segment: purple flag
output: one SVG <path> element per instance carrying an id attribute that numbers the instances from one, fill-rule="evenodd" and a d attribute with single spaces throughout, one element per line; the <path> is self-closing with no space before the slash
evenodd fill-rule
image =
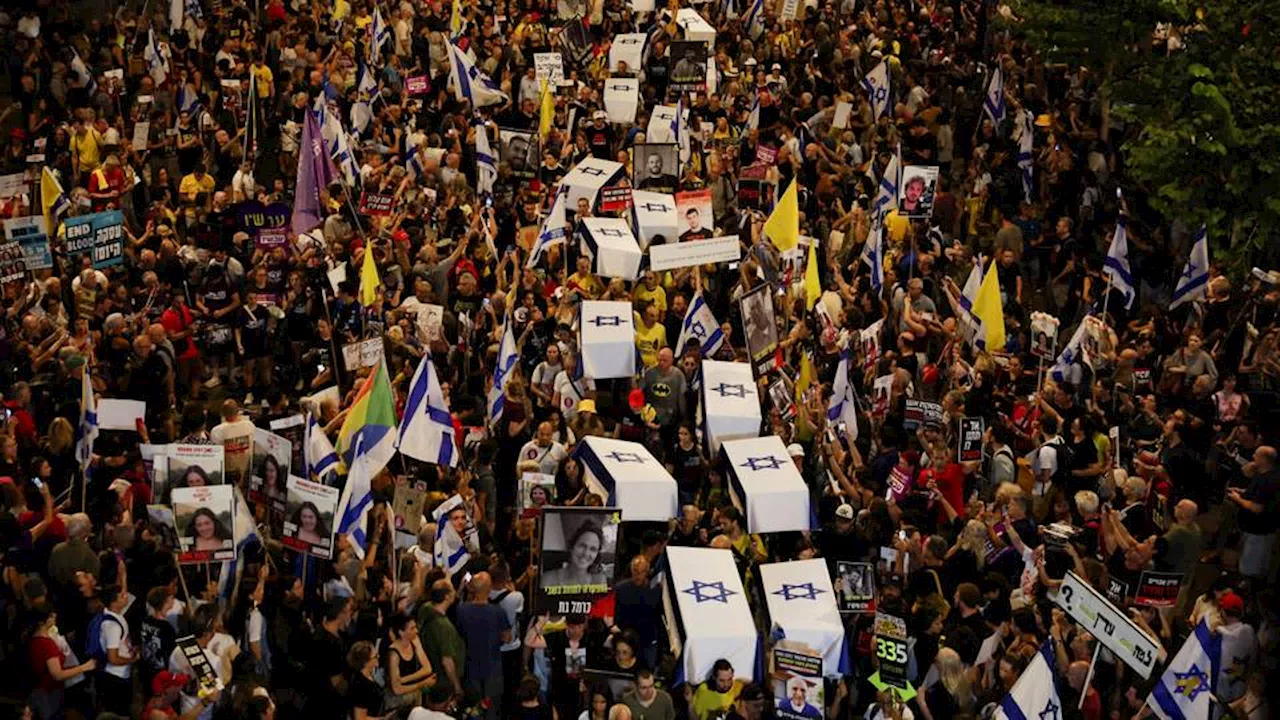
<path id="1" fill-rule="evenodd" d="M 320 203 L 319 191 L 336 181 L 337 172 L 326 149 L 319 125 L 313 113 L 308 110 L 299 149 L 299 157 L 296 182 L 296 192 L 292 218 L 292 230 L 299 234 L 309 231 L 321 224 L 324 218 L 324 213 Z"/>

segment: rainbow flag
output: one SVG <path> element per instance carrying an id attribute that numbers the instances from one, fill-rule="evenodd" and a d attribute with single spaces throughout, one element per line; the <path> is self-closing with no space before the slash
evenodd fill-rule
<path id="1" fill-rule="evenodd" d="M 373 504 L 372 480 L 388 463 L 395 454 L 397 420 L 394 407 L 394 398 L 384 360 L 363 383 L 339 433 L 337 452 L 348 470 L 347 480 L 338 505 L 339 518 L 338 533 L 347 533 L 358 555 L 362 558 L 368 541 L 365 535 L 366 517 Z"/>

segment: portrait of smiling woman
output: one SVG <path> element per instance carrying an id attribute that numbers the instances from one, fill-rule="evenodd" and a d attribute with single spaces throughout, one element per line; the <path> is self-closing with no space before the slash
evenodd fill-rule
<path id="1" fill-rule="evenodd" d="M 592 517 L 580 522 L 572 533 L 566 538 L 565 547 L 563 552 L 566 556 L 559 566 L 546 571 L 543 583 L 545 587 L 574 586 L 589 586 L 602 587 L 607 585 L 608 580 L 602 560 L 602 553 L 613 548 L 606 548 L 605 534 L 601 525 Z M 563 520 L 568 521 L 573 515 L 564 515 Z"/>
<path id="2" fill-rule="evenodd" d="M 220 550 L 230 547 L 232 539 L 231 533 L 212 510 L 201 507 L 194 513 L 188 525 L 187 535 L 192 545 L 191 549 L 197 552 L 208 552 Z"/>
<path id="3" fill-rule="evenodd" d="M 325 524 L 317 507 L 314 503 L 308 501 L 303 503 L 294 513 L 291 520 L 297 529 L 296 539 L 309 545 L 326 547 L 329 545 L 331 536 L 328 528 Z"/>

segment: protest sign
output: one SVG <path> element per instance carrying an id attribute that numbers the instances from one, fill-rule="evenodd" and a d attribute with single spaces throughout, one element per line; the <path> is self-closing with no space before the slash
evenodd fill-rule
<path id="1" fill-rule="evenodd" d="M 25 258 L 21 245 L 15 241 L 7 241 L 0 244 L 0 283 L 8 283 L 18 281 L 26 277 L 27 269 Z"/>
<path id="2" fill-rule="evenodd" d="M 555 476 L 536 472 L 524 472 L 520 478 L 519 485 L 518 508 L 521 512 L 521 517 L 537 517 L 545 506 L 552 505 L 555 500 Z"/>
<path id="3" fill-rule="evenodd" d="M 176 639 L 176 645 L 191 670 L 191 674 L 195 680 L 197 689 L 196 696 L 200 699 L 204 699 L 223 689 L 223 685 L 205 650 L 201 648 L 193 635 L 189 635 Z"/>
<path id="4" fill-rule="evenodd" d="M 425 342 L 431 343 L 441 339 L 444 310 L 443 306 L 432 304 L 419 304 L 417 308 L 415 323 L 419 338 Z"/>
<path id="5" fill-rule="evenodd" d="M 26 185 L 25 174 L 21 172 L 2 175 L 0 175 L 0 198 L 9 198 L 20 194 L 25 191 Z"/>
<path id="6" fill-rule="evenodd" d="M 95 270 L 123 264 L 123 214 L 119 211 L 107 211 L 68 218 L 64 222 L 67 252 L 71 256 L 90 253 Z"/>
<path id="7" fill-rule="evenodd" d="M 905 688 L 908 684 L 907 670 L 908 660 L 908 638 L 905 619 L 877 611 L 874 623 L 874 654 L 879 663 L 879 674 L 883 682 L 894 687 Z"/>
<path id="8" fill-rule="evenodd" d="M 773 654 L 774 663 L 772 676 L 776 717 L 788 720 L 819 720 L 823 717 L 824 703 L 823 661 L 821 656 L 800 650 L 775 647 Z"/>
<path id="9" fill-rule="evenodd" d="M 97 411 L 99 428 L 103 430 L 113 430 L 136 431 L 138 421 L 145 418 L 146 408 L 146 402 L 126 399 L 104 398 L 98 401 Z"/>
<path id="10" fill-rule="evenodd" d="M 543 509 L 541 569 L 536 604 L 541 610 L 555 614 L 584 614 L 590 611 L 593 602 L 610 591 L 615 573 L 617 545 L 621 515 L 617 508 L 575 508 L 558 507 Z"/>
<path id="11" fill-rule="evenodd" d="M 1031 350 L 1032 355 L 1041 359 L 1051 361 L 1056 357 L 1056 347 L 1059 328 L 1059 321 L 1056 317 L 1043 313 L 1036 312 L 1031 314 L 1031 333 L 1032 337 Z"/>
<path id="12" fill-rule="evenodd" d="M 428 77 L 425 75 L 419 75 L 406 78 L 405 87 L 407 94 L 411 96 L 419 96 L 427 94 L 430 86 Z"/>
<path id="13" fill-rule="evenodd" d="M 923 166 L 909 165 L 904 168 L 899 190 L 898 207 L 899 215 L 915 219 L 929 218 L 932 214 L 939 172 L 938 166 Z"/>
<path id="14" fill-rule="evenodd" d="M 965 417 L 960 419 L 960 426 L 958 456 L 959 462 L 976 462 L 982 460 L 982 450 L 985 418 L 979 417 Z"/>
<path id="15" fill-rule="evenodd" d="M 624 212 L 630 208 L 632 189 L 628 186 L 606 186 L 601 189 L 598 208 L 599 212 L 608 213 Z"/>
<path id="16" fill-rule="evenodd" d="M 762 284 L 742 297 L 739 301 L 740 316 L 743 320 L 748 351 L 752 360 L 753 368 L 758 376 L 763 374 L 775 364 L 774 354 L 778 347 L 778 336 L 771 293 L 771 289 L 768 284 Z"/>
<path id="17" fill-rule="evenodd" d="M 27 270 L 48 269 L 52 267 L 52 256 L 43 216 L 28 216 L 8 219 L 4 220 L 5 240 L 17 241 L 22 251 Z"/>
<path id="18" fill-rule="evenodd" d="M 564 82 L 564 71 L 562 55 L 558 52 L 541 52 L 534 53 L 535 75 L 540 87 L 545 80 L 553 92 L 558 86 Z"/>
<path id="19" fill-rule="evenodd" d="M 163 487 L 153 488 L 153 495 L 167 500 L 168 496 L 165 492 L 183 488 L 224 484 L 225 449 L 219 445 L 202 445 L 174 443 L 166 455 L 166 470 Z"/>
<path id="20" fill-rule="evenodd" d="M 839 101 L 836 106 L 833 121 L 833 127 L 842 129 L 848 127 L 848 122 L 852 112 L 852 103 L 843 101 Z"/>
<path id="21" fill-rule="evenodd" d="M 342 350 L 345 369 L 353 372 L 359 369 L 377 365 L 382 359 L 384 351 L 384 341 L 381 337 L 343 345 Z"/>
<path id="22" fill-rule="evenodd" d="M 669 143 L 637 143 L 633 149 L 633 175 L 632 179 L 635 189 L 660 193 L 672 193 L 677 186 L 679 169 L 677 145 Z"/>
<path id="23" fill-rule="evenodd" d="M 134 126 L 131 142 L 133 151 L 139 153 L 147 151 L 150 123 L 146 121 L 139 121 Z"/>
<path id="24" fill-rule="evenodd" d="M 867 613 L 873 609 L 876 592 L 874 567 L 871 563 L 844 561 L 837 561 L 835 585 L 838 607 L 841 613 Z"/>
<path id="25" fill-rule="evenodd" d="M 730 235 L 689 242 L 649 246 L 650 268 L 655 271 L 663 271 L 706 264 L 714 264 L 724 262 L 738 262 L 741 258 L 741 247 L 737 235 Z"/>
<path id="26" fill-rule="evenodd" d="M 292 446 L 289 440 L 279 435 L 260 428 L 254 428 L 248 498 L 252 502 L 267 509 L 274 535 L 279 536 L 285 513 L 286 486 L 292 462 Z"/>
<path id="27" fill-rule="evenodd" d="M 696 41 L 672 41 L 669 52 L 672 63 L 669 81 L 669 89 L 684 92 L 702 92 L 706 90 L 706 79 L 708 48 L 706 42 Z"/>
<path id="28" fill-rule="evenodd" d="M 395 197 L 393 193 L 381 193 L 365 191 L 360 194 L 359 210 L 361 214 L 382 217 L 388 216 L 392 213 Z"/>
<path id="29" fill-rule="evenodd" d="M 339 489 L 291 476 L 287 484 L 286 513 L 281 541 L 286 547 L 324 559 L 332 558 L 333 532 L 340 493 Z"/>
<path id="30" fill-rule="evenodd" d="M 674 195 L 677 212 L 681 226 L 679 238 L 681 242 L 710 238 L 713 234 L 714 215 L 711 194 L 709 189 L 678 192 Z"/>
<path id="31" fill-rule="evenodd" d="M 1072 572 L 1068 570 L 1058 591 L 1051 599 L 1074 620 L 1080 624 L 1110 651 L 1134 670 L 1144 679 L 1150 677 L 1155 665 L 1158 646 L 1136 623 L 1121 611 L 1089 583 Z"/>
<path id="32" fill-rule="evenodd" d="M 421 528 L 426 496 L 425 486 L 419 483 L 397 482 L 394 488 L 392 506 L 394 521 L 396 530 L 416 536 Z"/>
<path id="33" fill-rule="evenodd" d="M 908 398 L 905 402 L 903 421 L 903 428 L 913 430 L 922 426 L 940 426 L 943 418 L 943 412 L 940 403 Z"/>
<path id="34" fill-rule="evenodd" d="M 1107 580 L 1107 589 L 1105 594 L 1108 600 L 1116 604 L 1122 604 L 1130 593 L 1130 588 L 1128 583 L 1118 579 L 1113 576 L 1109 576 Z"/>
<path id="35" fill-rule="evenodd" d="M 1176 606 L 1184 577 L 1181 573 L 1145 571 L 1141 574 L 1133 604 L 1147 607 L 1168 608 Z"/>
<path id="36" fill-rule="evenodd" d="M 290 445 L 290 458 L 289 465 L 290 471 L 297 470 L 297 474 L 304 472 L 304 462 L 303 445 L 305 434 L 305 417 L 300 414 L 272 420 L 267 425 L 272 432 L 288 441 Z"/>
<path id="37" fill-rule="evenodd" d="M 232 532 L 233 522 L 234 488 L 229 485 L 176 487 L 170 493 L 179 545 L 178 562 L 188 564 L 233 560 L 236 553 Z"/>

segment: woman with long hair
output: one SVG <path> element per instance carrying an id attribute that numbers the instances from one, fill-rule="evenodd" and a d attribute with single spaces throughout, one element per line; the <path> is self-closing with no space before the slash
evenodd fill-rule
<path id="1" fill-rule="evenodd" d="M 349 674 L 347 697 L 351 707 L 351 720 L 374 720 L 384 715 L 384 692 L 374 677 L 379 663 L 378 654 L 370 641 L 362 640 L 354 643 L 348 651 L 346 656 Z"/>
<path id="2" fill-rule="evenodd" d="M 388 710 L 401 707 L 413 707 L 421 705 L 423 691 L 435 685 L 436 675 L 421 643 L 416 621 L 407 615 L 397 614 L 390 619 L 388 626 L 388 644 L 385 663 L 387 687 L 384 708 Z"/>
<path id="3" fill-rule="evenodd" d="M 947 647 L 940 649 L 935 659 L 935 665 L 939 673 L 939 681 L 930 687 L 919 697 L 921 709 L 925 720 L 941 720 L 971 713 L 973 700 L 964 663 L 956 651 Z"/>
<path id="4" fill-rule="evenodd" d="M 547 587 L 570 586 L 602 586 L 608 583 L 599 560 L 604 547 L 604 536 L 602 528 L 592 520 L 586 520 L 580 524 L 570 537 L 567 544 L 568 557 L 561 567 L 548 571 L 544 577 L 544 583 Z"/>
<path id="5" fill-rule="evenodd" d="M 232 535 L 213 511 L 208 508 L 201 507 L 197 509 L 188 524 L 188 536 L 192 545 L 191 550 L 196 552 L 217 551 L 230 547 Z"/>
<path id="6" fill-rule="evenodd" d="M 586 493 L 583 466 L 580 460 L 574 457 L 567 457 L 560 465 L 555 478 L 556 497 L 559 505 L 572 506 L 581 505 Z"/>
<path id="7" fill-rule="evenodd" d="M 296 539 L 313 546 L 327 547 L 330 543 L 331 534 L 328 527 L 323 522 L 320 512 L 314 503 L 306 500 L 293 514 L 291 521 L 296 528 Z"/>

